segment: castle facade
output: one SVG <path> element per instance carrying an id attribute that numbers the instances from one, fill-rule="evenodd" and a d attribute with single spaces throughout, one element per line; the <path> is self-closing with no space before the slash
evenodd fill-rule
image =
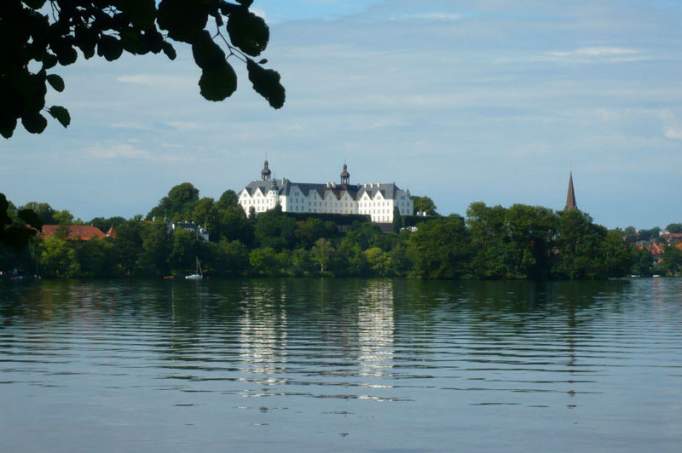
<path id="1" fill-rule="evenodd" d="M 265 161 L 260 180 L 252 181 L 239 193 L 239 203 L 249 217 L 253 211 L 257 214 L 280 207 L 283 212 L 300 213 L 316 213 L 349 215 L 353 214 L 370 216 L 372 223 L 393 223 L 395 209 L 403 216 L 413 215 L 414 207 L 409 191 L 402 190 L 394 183 L 373 183 L 357 185 L 350 184 L 350 176 L 347 165 L 344 165 L 340 177 L 340 183 L 294 183 L 285 178 L 279 180 L 271 178 L 272 173 L 269 167 L 269 162 Z"/>

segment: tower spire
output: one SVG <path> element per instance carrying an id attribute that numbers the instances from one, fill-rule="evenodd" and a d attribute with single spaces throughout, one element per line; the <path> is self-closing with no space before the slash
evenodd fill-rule
<path id="1" fill-rule="evenodd" d="M 348 167 L 346 163 L 344 163 L 342 171 L 340 176 L 342 185 L 349 185 L 350 181 L 350 174 L 348 171 Z"/>
<path id="2" fill-rule="evenodd" d="M 269 164 L 268 160 L 265 160 L 264 165 L 264 166 L 261 172 L 261 176 L 264 181 L 269 181 L 271 177 L 272 172 L 269 168 Z"/>
<path id="3" fill-rule="evenodd" d="M 571 171 L 569 178 L 568 190 L 566 202 L 565 210 L 577 210 L 577 204 L 576 200 L 573 180 Z"/>

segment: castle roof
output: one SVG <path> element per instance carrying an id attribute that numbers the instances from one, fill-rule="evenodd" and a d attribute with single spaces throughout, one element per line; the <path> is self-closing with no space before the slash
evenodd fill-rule
<path id="1" fill-rule="evenodd" d="M 252 197 L 258 188 L 264 193 L 274 190 L 280 195 L 289 196 L 294 187 L 298 188 L 306 197 L 312 192 L 317 192 L 318 196 L 324 199 L 330 191 L 337 199 L 341 199 L 346 192 L 353 200 L 359 200 L 366 192 L 370 198 L 374 198 L 379 192 L 384 199 L 394 199 L 397 193 L 400 189 L 393 183 L 387 184 L 371 184 L 357 185 L 345 184 L 341 185 L 331 184 L 309 183 L 302 183 L 292 182 L 286 179 L 280 180 L 263 180 L 251 182 L 244 188 Z"/>

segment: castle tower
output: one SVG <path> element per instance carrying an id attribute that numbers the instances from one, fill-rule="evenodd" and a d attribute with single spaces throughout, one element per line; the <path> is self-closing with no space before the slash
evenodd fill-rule
<path id="1" fill-rule="evenodd" d="M 341 180 L 341 185 L 349 185 L 350 179 L 350 174 L 348 170 L 347 164 L 343 164 L 343 169 L 340 176 Z"/>
<path id="2" fill-rule="evenodd" d="M 576 200 L 573 180 L 572 175 L 572 171 L 569 177 L 568 191 L 567 196 L 565 210 L 577 210 L 577 204 Z"/>
<path id="3" fill-rule="evenodd" d="M 268 160 L 265 160 L 264 165 L 264 166 L 261 172 L 261 176 L 263 181 L 269 181 L 271 178 L 271 171 L 269 168 L 269 164 Z"/>

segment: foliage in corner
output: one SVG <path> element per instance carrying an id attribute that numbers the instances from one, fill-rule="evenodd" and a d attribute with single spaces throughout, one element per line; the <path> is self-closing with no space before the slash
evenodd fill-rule
<path id="1" fill-rule="evenodd" d="M 237 76 L 230 60 L 245 62 L 254 89 L 276 110 L 284 106 L 285 90 L 276 71 L 264 68 L 267 59 L 253 60 L 266 50 L 270 35 L 269 28 L 264 20 L 249 10 L 253 0 L 160 0 L 75 0 L 1 0 L 0 6 L 0 135 L 10 139 L 19 121 L 29 133 L 42 133 L 48 125 L 47 114 L 66 127 L 70 124 L 70 113 L 62 106 L 45 106 L 48 87 L 60 93 L 67 87 L 64 80 L 52 71 L 59 65 L 65 66 L 75 63 L 80 55 L 88 60 L 96 55 L 110 61 L 118 60 L 124 53 L 139 55 L 164 53 L 172 61 L 177 54 L 172 42 L 191 44 L 194 60 L 202 72 L 198 85 L 201 95 L 209 101 L 223 101 L 237 90 Z"/>
<path id="2" fill-rule="evenodd" d="M 6 198 L 4 194 L 0 193 L 0 246 L 8 246 L 17 249 L 21 249 L 25 247 L 31 238 L 35 236 L 42 226 L 42 222 L 34 211 L 30 209 L 21 209 L 17 211 Z"/>

